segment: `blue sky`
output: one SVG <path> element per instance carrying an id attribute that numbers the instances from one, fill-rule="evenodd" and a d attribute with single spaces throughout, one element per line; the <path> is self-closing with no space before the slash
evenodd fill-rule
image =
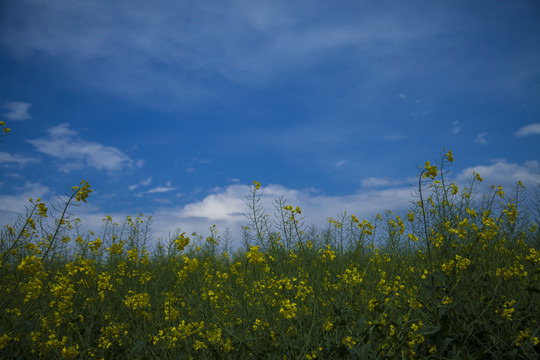
<path id="1" fill-rule="evenodd" d="M 300 205 L 308 222 L 324 226 L 327 218 L 343 210 L 367 219 L 386 208 L 398 211 L 407 208 L 418 166 L 439 156 L 443 149 L 452 149 L 456 160 L 451 173 L 462 183 L 476 170 L 484 176 L 486 183 L 508 186 L 520 179 L 533 190 L 540 179 L 540 6 L 537 1 L 161 1 L 18 1 L 0 3 L 0 94 L 1 118 L 12 131 L 0 144 L 0 219 L 3 225 L 13 221 L 29 197 L 40 197 L 49 202 L 82 179 L 88 180 L 94 190 L 87 204 L 72 211 L 95 230 L 107 213 L 117 220 L 140 212 L 153 216 L 154 238 L 163 237 L 178 228 L 204 233 L 213 224 L 238 234 L 246 212 L 245 199 L 253 180 L 260 180 L 269 214 L 274 196 L 284 195 L 293 206 Z"/>

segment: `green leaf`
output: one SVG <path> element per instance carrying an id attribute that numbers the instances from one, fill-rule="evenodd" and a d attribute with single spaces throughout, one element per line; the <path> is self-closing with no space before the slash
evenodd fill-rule
<path id="1" fill-rule="evenodd" d="M 437 333 L 440 331 L 440 327 L 439 326 L 427 325 L 428 326 L 424 326 L 416 331 L 416 332 L 413 334 L 417 336 L 420 335 L 424 336 L 428 335 L 432 335 Z"/>
<path id="2" fill-rule="evenodd" d="M 366 343 L 368 344 L 359 344 L 357 345 L 353 348 L 349 350 L 349 353 L 351 357 L 351 360 L 368 360 L 372 357 L 370 356 L 371 348 L 371 343 Z"/>

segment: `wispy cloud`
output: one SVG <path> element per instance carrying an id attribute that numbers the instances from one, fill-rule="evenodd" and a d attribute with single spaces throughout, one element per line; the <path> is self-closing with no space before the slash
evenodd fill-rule
<path id="1" fill-rule="evenodd" d="M 398 96 L 398 98 L 402 100 L 406 100 L 408 99 L 406 95 L 402 93 L 401 92 Z"/>
<path id="2" fill-rule="evenodd" d="M 487 141 L 486 137 L 488 134 L 487 132 L 483 132 L 479 134 L 478 134 L 476 138 L 475 137 L 474 142 L 484 145 L 487 145 L 488 143 L 488 139 Z"/>
<path id="3" fill-rule="evenodd" d="M 329 8 L 321 3 L 305 4 L 285 1 L 266 3 L 227 2 L 197 3 L 188 5 L 178 1 L 163 1 L 159 6 L 135 0 L 127 4 L 115 2 L 104 10 L 99 2 L 87 2 L 78 5 L 52 2 L 6 6 L 3 24 L 0 28 L 0 41 L 10 54 L 18 58 L 26 58 L 42 53 L 67 62 L 76 62 L 82 66 L 66 67 L 66 71 L 88 84 L 116 93 L 132 97 L 155 96 L 156 91 L 167 98 L 181 98 L 185 101 L 213 96 L 215 90 L 196 80 L 216 77 L 237 83 L 254 85 L 271 83 L 285 78 L 299 68 L 308 69 L 327 62 L 353 64 L 360 63 L 374 73 L 373 80 L 389 76 L 386 70 L 392 66 L 379 67 L 379 59 L 390 52 L 407 48 L 407 44 L 431 39 L 447 31 L 437 15 L 452 16 L 436 8 L 432 8 L 432 16 L 422 17 L 404 7 L 398 6 L 391 9 L 377 5 L 365 7 L 360 4 Z M 173 77 L 163 69 L 174 70 Z M 398 70 L 407 66 L 394 66 Z"/>
<path id="4" fill-rule="evenodd" d="M 44 139 L 40 139 L 26 140 L 36 147 L 38 151 L 60 160 L 59 165 L 60 171 L 67 172 L 84 168 L 94 168 L 100 170 L 104 170 L 115 174 L 125 168 L 133 167 L 133 160 L 126 154 L 117 148 L 100 144 L 96 142 L 80 139 L 77 132 L 69 128 L 69 125 L 64 123 L 48 129 L 49 137 Z"/>
<path id="5" fill-rule="evenodd" d="M 335 167 L 341 167 L 347 164 L 349 162 L 346 160 L 340 160 L 335 163 Z"/>
<path id="6" fill-rule="evenodd" d="M 163 193 L 172 191 L 176 189 L 176 187 L 156 187 L 151 189 L 145 192 L 148 194 L 159 193 Z"/>
<path id="7" fill-rule="evenodd" d="M 12 154 L 4 152 L 0 152 L 0 165 L 4 166 L 8 166 L 11 164 L 15 164 L 21 167 L 22 167 L 29 163 L 35 163 L 39 162 L 39 159 L 22 155 L 16 154 Z"/>
<path id="8" fill-rule="evenodd" d="M 202 164 L 207 164 L 211 163 L 211 160 L 206 158 L 193 157 L 188 161 L 188 165 L 186 169 L 186 173 L 187 171 L 188 173 L 197 171 L 197 165 Z"/>
<path id="9" fill-rule="evenodd" d="M 522 137 L 532 135 L 539 135 L 540 133 L 540 123 L 534 123 L 523 127 L 518 130 L 515 134 L 516 137 Z"/>
<path id="10" fill-rule="evenodd" d="M 432 115 L 435 111 L 435 109 L 433 108 L 429 108 L 429 109 L 421 111 L 418 111 L 410 112 L 409 115 L 415 118 L 419 118 L 423 116 L 426 117 Z"/>
<path id="11" fill-rule="evenodd" d="M 147 186 L 151 184 L 149 183 L 151 183 L 153 178 L 151 177 L 150 177 L 145 180 L 141 182 L 142 187 L 143 186 Z"/>
<path id="12" fill-rule="evenodd" d="M 460 121 L 458 120 L 456 120 L 452 122 L 452 130 L 455 135 L 456 135 L 460 132 L 462 127 Z"/>
<path id="13" fill-rule="evenodd" d="M 152 181 L 153 178 L 151 177 L 148 178 L 142 181 L 138 184 L 135 184 L 128 186 L 128 189 L 132 191 L 136 189 L 140 186 L 149 186 Z"/>
<path id="14" fill-rule="evenodd" d="M 388 135 L 384 135 L 382 139 L 386 141 L 390 141 L 392 142 L 401 140 L 405 138 L 406 136 L 402 134 L 392 134 Z"/>
<path id="15" fill-rule="evenodd" d="M 368 177 L 363 179 L 362 179 L 361 183 L 363 188 L 380 187 L 396 186 L 403 185 L 405 181 L 387 178 Z"/>
<path id="16" fill-rule="evenodd" d="M 3 108 L 8 110 L 8 112 L 3 114 L 3 116 L 11 120 L 27 120 L 32 118 L 29 113 L 29 109 L 32 105 L 31 103 L 21 102 L 14 102 L 6 101 Z"/>

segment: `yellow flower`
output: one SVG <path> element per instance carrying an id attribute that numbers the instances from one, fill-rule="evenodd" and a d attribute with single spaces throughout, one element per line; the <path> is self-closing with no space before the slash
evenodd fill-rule
<path id="1" fill-rule="evenodd" d="M 246 257 L 250 263 L 255 264 L 265 264 L 266 262 L 265 258 L 264 253 L 259 252 L 260 246 L 250 246 L 250 250 L 246 253 Z"/>
<path id="2" fill-rule="evenodd" d="M 349 349 L 356 345 L 356 341 L 350 336 L 348 336 L 343 339 L 342 340 L 342 344 L 346 345 Z"/>
<path id="3" fill-rule="evenodd" d="M 454 161 L 452 151 L 450 150 L 445 154 L 447 155 L 445 155 L 448 160 L 448 161 L 452 162 Z"/>
<path id="4" fill-rule="evenodd" d="M 88 195 L 94 190 L 90 189 L 90 185 L 88 181 L 82 180 L 81 184 L 79 184 L 83 186 L 82 187 L 76 186 L 72 187 L 72 191 L 74 191 L 78 190 L 76 194 L 76 201 L 81 201 L 86 202 L 86 197 L 87 199 Z"/>
<path id="5" fill-rule="evenodd" d="M 0 350 L 4 348 L 12 339 L 8 334 L 4 333 L 0 338 Z"/>
<path id="6" fill-rule="evenodd" d="M 102 243 L 102 242 L 100 238 L 98 238 L 94 241 L 89 243 L 89 247 L 92 252 L 96 253 L 99 248 L 101 247 Z"/>
<path id="7" fill-rule="evenodd" d="M 261 183 L 256 181 L 253 181 L 256 190 L 260 189 L 261 185 Z"/>
<path id="8" fill-rule="evenodd" d="M 77 343 L 77 345 L 67 348 L 64 346 L 62 350 L 62 354 L 63 358 L 74 358 L 78 356 L 79 354 L 79 346 Z"/>
<path id="9" fill-rule="evenodd" d="M 510 321 L 512 320 L 512 316 L 515 310 L 513 307 L 516 302 L 515 300 L 510 300 L 512 301 L 506 302 L 504 304 L 504 308 L 502 313 L 501 316 L 502 317 Z M 499 313 L 499 309 L 495 310 L 496 313 Z"/>
<path id="10" fill-rule="evenodd" d="M 432 166 L 428 160 L 425 164 L 425 166 L 424 173 L 422 177 L 425 178 L 429 177 L 429 178 L 433 179 L 437 176 L 438 172 L 437 170 L 437 166 L 435 165 Z"/>
<path id="11" fill-rule="evenodd" d="M 37 205 L 38 211 L 38 215 L 42 216 L 43 217 L 47 217 L 47 209 L 44 203 L 40 203 L 38 204 Z M 41 199 L 38 199 L 38 203 L 39 201 Z"/>
<path id="12" fill-rule="evenodd" d="M 190 241 L 190 238 L 185 236 L 185 232 L 181 234 L 180 234 L 176 240 L 175 241 L 176 247 L 179 252 L 183 251 Z"/>
<path id="13" fill-rule="evenodd" d="M 282 305 L 279 311 L 279 313 L 283 315 L 286 319 L 292 319 L 296 317 L 297 307 L 296 308 L 296 303 L 292 303 L 289 299 L 281 301 L 281 305 Z"/>
<path id="14" fill-rule="evenodd" d="M 451 304 L 453 302 L 452 298 L 451 298 L 447 296 L 443 299 L 442 304 L 447 305 Z"/>
<path id="15" fill-rule="evenodd" d="M 473 173 L 477 181 L 478 180 L 480 182 L 484 181 L 483 180 L 483 179 L 478 173 L 474 172 Z"/>
<path id="16" fill-rule="evenodd" d="M 330 331 L 334 329 L 334 325 L 332 321 L 330 320 L 332 319 L 327 319 L 324 326 L 324 330 L 326 331 Z"/>
<path id="17" fill-rule="evenodd" d="M 124 303 L 127 307 L 133 310 L 137 310 L 143 308 L 145 308 L 150 306 L 150 298 L 148 294 L 146 293 L 141 293 L 137 294 L 130 290 L 126 296 L 125 295 Z"/>

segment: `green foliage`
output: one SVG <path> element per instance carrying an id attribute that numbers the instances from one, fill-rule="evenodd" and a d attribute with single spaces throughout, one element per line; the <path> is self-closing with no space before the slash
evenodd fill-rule
<path id="1" fill-rule="evenodd" d="M 474 190 L 482 178 L 476 173 L 468 186 L 461 189 L 448 177 L 447 168 L 454 161 L 450 151 L 442 156 L 437 166 L 427 163 L 420 171 L 417 195 L 410 210 L 401 216 L 387 211 L 367 221 L 344 212 L 329 220 L 327 229 L 304 228 L 301 209 L 282 198 L 275 199 L 275 221 L 265 213 L 260 194 L 264 189 L 256 181 L 248 198 L 250 225 L 245 228 L 244 246 L 232 255 L 219 249 L 222 239 L 213 225 L 208 237 L 178 231 L 169 241 L 148 249 L 150 218 L 129 217 L 120 225 L 107 215 L 100 233 L 79 234 L 78 219 L 71 221 L 66 211 L 72 202 L 85 201 L 91 190 L 87 181 L 69 191 L 59 211 L 51 211 L 39 200 L 31 201 L 25 218 L 1 231 L 0 253 L 0 358 L 161 359 L 385 359 L 538 358 L 540 347 L 540 245 L 538 228 L 520 201 L 523 191 L 521 182 L 510 197 L 499 186 L 478 197 Z"/>

